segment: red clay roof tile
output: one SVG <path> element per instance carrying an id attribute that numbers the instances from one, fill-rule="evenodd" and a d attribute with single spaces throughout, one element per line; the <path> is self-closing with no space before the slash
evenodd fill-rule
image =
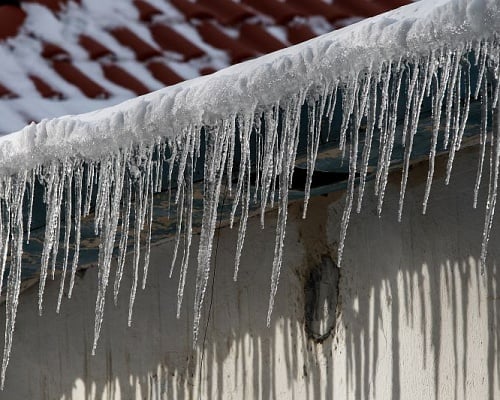
<path id="1" fill-rule="evenodd" d="M 287 27 L 287 38 L 290 43 L 295 44 L 314 38 L 317 35 L 313 31 L 308 25 L 302 24 L 292 24 Z"/>
<path id="2" fill-rule="evenodd" d="M 228 51 L 234 64 L 254 57 L 258 55 L 256 51 L 243 43 L 230 37 L 210 22 L 202 22 L 197 28 L 204 40 L 208 43 L 217 48 Z"/>
<path id="3" fill-rule="evenodd" d="M 291 4 L 308 16 L 324 16 L 327 20 L 332 21 L 347 18 L 353 15 L 336 1 L 330 4 L 326 3 L 321 0 L 288 0 L 287 4 Z"/>
<path id="4" fill-rule="evenodd" d="M 59 92 L 55 90 L 43 80 L 38 76 L 32 75 L 29 76 L 30 80 L 31 79 L 40 95 L 43 97 L 48 98 L 53 98 L 62 99 L 64 96 Z"/>
<path id="5" fill-rule="evenodd" d="M 182 54 L 183 58 L 185 61 L 203 56 L 205 53 L 197 46 L 173 29 L 163 24 L 153 24 L 150 28 L 153 38 L 164 50 L 171 51 Z"/>
<path id="6" fill-rule="evenodd" d="M 358 0 L 354 1 L 350 0 L 336 0 L 337 4 L 343 7 L 348 11 L 350 15 L 355 16 L 370 17 L 381 13 L 387 10 L 386 6 L 381 6 L 380 3 L 364 0 Z"/>
<path id="7" fill-rule="evenodd" d="M 0 6 L 0 41 L 1 41 L 9 37 L 15 36 L 18 32 L 24 21 L 26 17 L 26 13 L 20 8 L 14 6 L 7 5 L 3 6 Z"/>
<path id="8" fill-rule="evenodd" d="M 102 57 L 114 55 L 109 49 L 96 40 L 89 36 L 85 35 L 80 35 L 79 39 L 79 43 L 87 52 L 92 60 L 98 59 Z"/>
<path id="9" fill-rule="evenodd" d="M 199 70 L 199 71 L 201 75 L 208 75 L 216 72 L 218 71 L 214 68 L 210 67 L 204 67 Z"/>
<path id="10" fill-rule="evenodd" d="M 251 17 L 255 16 L 255 12 L 240 3 L 237 3 L 231 0 L 198 0 L 197 3 L 204 6 L 212 12 L 216 17 L 218 21 L 225 25 L 232 25 L 243 21 Z"/>
<path id="11" fill-rule="evenodd" d="M 126 71 L 119 66 L 115 64 L 103 64 L 102 67 L 105 77 L 114 83 L 121 86 L 126 88 L 132 91 L 138 95 L 142 95 L 152 91 L 143 84 L 143 83 Z"/>
<path id="12" fill-rule="evenodd" d="M 259 52 L 263 53 L 267 53 L 275 51 L 286 47 L 286 45 L 272 35 L 263 27 L 261 25 L 244 23 L 241 27 L 240 32 L 240 41 L 255 49 Z"/>
<path id="13" fill-rule="evenodd" d="M 59 12 L 68 1 L 69 0 L 23 0 L 23 2 L 32 3 L 37 3 L 45 6 L 55 12 Z"/>
<path id="14" fill-rule="evenodd" d="M 83 73 L 70 62 L 68 61 L 54 61 L 52 64 L 54 68 L 58 73 L 62 77 L 67 81 L 72 84 L 78 87 L 87 97 L 94 98 L 105 98 L 109 97 L 109 93 L 102 87 Z"/>
<path id="15" fill-rule="evenodd" d="M 275 0 L 241 0 L 246 4 L 250 6 L 260 12 L 266 14 L 270 16 L 279 24 L 284 24 L 288 22 L 297 16 L 304 16 L 305 14 L 292 5 Z"/>
<path id="16" fill-rule="evenodd" d="M 51 59 L 60 59 L 58 60 L 66 59 L 66 60 L 70 58 L 69 53 L 64 49 L 59 46 L 52 43 L 44 42 L 41 54 L 44 58 Z"/>
<path id="17" fill-rule="evenodd" d="M 141 21 L 150 22 L 153 18 L 156 15 L 163 14 L 160 10 L 149 3 L 143 0 L 134 0 L 134 4 L 137 9 L 138 9 Z"/>
<path id="18" fill-rule="evenodd" d="M 180 76 L 165 64 L 160 61 L 152 61 L 147 64 L 147 67 L 154 77 L 159 81 L 163 83 L 168 86 L 176 84 L 185 80 L 184 78 Z"/>
<path id="19" fill-rule="evenodd" d="M 171 0 L 170 2 L 186 16 L 188 20 L 195 19 L 200 19 L 215 18 L 216 16 L 212 11 L 201 5 L 187 0 Z"/>
<path id="20" fill-rule="evenodd" d="M 19 97 L 9 89 L 0 83 L 0 98 L 14 98 Z"/>
<path id="21" fill-rule="evenodd" d="M 143 61 L 151 58 L 157 56 L 161 55 L 160 51 L 156 49 L 136 35 L 136 34 L 129 29 L 125 27 L 121 27 L 110 30 L 111 34 L 123 45 L 132 49 L 134 52 L 138 60 Z"/>

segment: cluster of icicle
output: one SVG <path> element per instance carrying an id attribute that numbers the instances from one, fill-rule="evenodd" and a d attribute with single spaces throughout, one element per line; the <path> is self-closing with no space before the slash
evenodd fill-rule
<path id="1" fill-rule="evenodd" d="M 180 313 L 190 256 L 193 231 L 193 175 L 202 153 L 204 167 L 203 214 L 197 260 L 193 334 L 195 343 L 199 333 L 199 324 L 211 266 L 212 251 L 222 190 L 227 190 L 232 201 L 231 226 L 238 214 L 239 223 L 234 276 L 236 281 L 251 203 L 259 203 L 263 227 L 265 210 L 276 205 L 278 212 L 270 299 L 267 319 L 269 324 L 281 269 L 287 220 L 288 191 L 292 182 L 299 137 L 301 111 L 304 104 L 308 106 L 307 166 L 304 217 L 307 209 L 313 172 L 320 143 L 322 125 L 331 126 L 335 108 L 341 108 L 342 120 L 340 132 L 332 132 L 348 162 L 349 172 L 345 209 L 342 218 L 338 254 L 340 265 L 351 209 L 361 210 L 373 140 L 379 140 L 378 162 L 374 186 L 381 214 L 395 141 L 401 141 L 404 147 L 403 171 L 400 191 L 399 214 L 401 218 L 413 144 L 424 99 L 431 100 L 433 124 L 428 174 L 422 209 L 425 214 L 433 179 L 435 157 L 439 135 L 449 153 L 446 183 L 450 178 L 455 153 L 460 149 L 469 113 L 469 101 L 479 99 L 482 106 L 482 123 L 480 131 L 480 153 L 473 206 L 476 207 L 486 152 L 489 152 L 490 174 L 481 257 L 484 264 L 497 196 L 500 153 L 500 131 L 492 129 L 493 116 L 498 105 L 499 89 L 500 44 L 494 39 L 464 45 L 460 48 L 435 50 L 424 56 L 380 62 L 351 77 L 328 77 L 269 107 L 255 107 L 237 115 L 231 115 L 210 126 L 188 126 L 174 138 L 157 137 L 153 142 L 139 143 L 90 162 L 72 156 L 0 179 L 0 288 L 7 263 L 10 267 L 6 285 L 6 328 L 1 380 L 3 384 L 11 348 L 21 281 L 23 242 L 28 241 L 35 183 L 43 186 L 46 218 L 39 287 L 39 309 L 42 313 L 44 290 L 48 274 L 54 279 L 59 248 L 63 251 L 58 310 L 66 283 L 69 279 L 68 297 L 71 297 L 78 263 L 82 217 L 94 214 L 95 233 L 100 239 L 98 269 L 98 293 L 96 303 L 94 353 L 101 328 L 106 293 L 112 272 L 115 302 L 119 293 L 129 239 L 129 231 L 133 232 L 132 285 L 130 289 L 129 324 L 132 320 L 134 300 L 142 269 L 142 289 L 146 286 L 149 259 L 154 193 L 165 189 L 172 193 L 171 201 L 177 208 L 177 234 L 170 274 L 179 270 L 177 315 Z M 28 226 L 23 226 L 25 203 L 29 205 Z M 478 71 L 477 82 L 471 83 L 471 67 Z M 111 269 L 113 256 L 117 258 L 116 271 Z M 238 165 L 234 154 L 238 150 L 241 155 Z M 237 177 L 232 187 L 234 165 Z M 396 128 L 401 115 L 402 129 Z M 168 181 L 168 188 L 161 187 L 163 181 Z"/>

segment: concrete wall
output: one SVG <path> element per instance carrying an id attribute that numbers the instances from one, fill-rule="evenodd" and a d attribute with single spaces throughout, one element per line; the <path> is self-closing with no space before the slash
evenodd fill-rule
<path id="1" fill-rule="evenodd" d="M 350 226 L 340 278 L 336 325 L 330 336 L 319 344 L 305 334 L 305 288 L 312 268 L 326 258 L 335 259 L 343 197 L 334 194 L 312 200 L 308 220 L 302 221 L 300 204 L 291 205 L 283 269 L 271 326 L 265 325 L 274 242 L 273 214 L 268 215 L 268 228 L 261 232 L 257 219 L 250 222 L 238 283 L 232 282 L 235 232 L 225 228 L 220 231 L 216 261 L 215 287 L 209 288 L 200 342 L 194 351 L 191 347 L 193 268 L 189 276 L 182 318 L 175 319 L 177 275 L 170 281 L 168 274 L 172 243 L 165 243 L 154 247 L 147 291 L 138 291 L 133 326 L 127 329 L 128 290 L 123 290 L 117 308 L 109 295 L 97 356 L 91 356 L 97 270 L 92 268 L 78 278 L 73 299 L 63 302 L 60 316 L 54 313 L 59 283 L 53 281 L 47 286 L 44 317 L 37 317 L 36 289 L 22 295 L 6 387 L 0 399 L 262 399 L 358 399 L 362 398 L 393 399 L 499 399 L 500 293 L 497 263 L 500 258 L 497 229 L 493 231 L 487 270 L 481 276 L 478 265 L 483 218 L 484 192 L 480 211 L 471 208 L 476 159 L 473 152 L 463 151 L 458 158 L 450 187 L 445 187 L 441 177 L 435 182 L 427 215 L 421 216 L 421 204 L 427 168 L 425 163 L 413 169 L 403 222 L 399 224 L 396 219 L 399 178 L 398 173 L 392 175 L 382 219 L 376 216 L 376 202 L 368 200 L 361 215 L 354 215 Z M 130 286 L 130 268 L 129 264 L 122 288 Z M 439 161 L 438 177 L 445 165 Z"/>

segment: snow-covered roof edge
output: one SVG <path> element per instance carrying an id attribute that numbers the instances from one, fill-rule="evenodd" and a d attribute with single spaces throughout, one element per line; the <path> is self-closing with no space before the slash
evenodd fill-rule
<path id="1" fill-rule="evenodd" d="M 175 136 L 190 126 L 210 125 L 238 114 L 244 114 L 259 107 L 268 107 L 308 88 L 322 87 L 329 81 L 347 82 L 369 67 L 376 69 L 378 65 L 401 59 L 410 61 L 442 49 L 457 49 L 493 36 L 500 31 L 500 8 L 495 0 L 454 1 L 444 0 L 424 0 L 369 19 L 301 44 L 246 62 L 230 67 L 211 75 L 184 82 L 123 103 L 119 105 L 86 114 L 52 119 L 28 126 L 22 130 L 0 138 L 0 173 L 5 174 L 71 155 L 96 160 L 110 151 L 159 136 Z"/>
<path id="2" fill-rule="evenodd" d="M 178 313 L 182 302 L 193 231 L 193 171 L 200 155 L 201 127 L 205 125 L 204 182 L 203 216 L 197 260 L 193 337 L 196 341 L 211 264 L 212 247 L 222 186 L 227 186 L 233 202 L 231 225 L 237 210 L 241 209 L 235 258 L 235 280 L 245 236 L 249 205 L 252 200 L 259 201 L 263 219 L 268 205 L 277 204 L 278 214 L 268 319 L 269 323 L 279 279 L 286 231 L 288 191 L 293 175 L 302 107 L 308 99 L 308 169 L 305 196 L 306 207 L 324 118 L 331 122 L 336 107 L 342 110 L 342 126 L 337 135 L 341 149 L 349 159 L 349 177 L 345 208 L 341 223 L 338 259 L 340 263 L 350 215 L 353 208 L 361 209 L 368 162 L 375 131 L 380 141 L 375 187 L 381 213 L 396 134 L 400 134 L 405 150 L 401 185 L 400 214 L 403 206 L 413 141 L 417 129 L 423 99 L 432 103 L 434 121 L 430 146 L 429 169 L 424 201 L 425 211 L 432 183 L 438 137 L 442 135 L 445 148 L 449 149 L 448 180 L 452 169 L 454 153 L 460 149 L 472 99 L 481 97 L 482 108 L 481 144 L 475 198 L 480 185 L 486 146 L 491 145 L 492 183 L 489 188 L 481 260 L 483 265 L 494 212 L 500 171 L 500 132 L 491 132 L 489 124 L 497 107 L 500 84 L 500 48 L 496 34 L 500 27 L 500 7 L 495 0 L 453 1 L 440 0 L 416 3 L 300 45 L 222 71 L 209 77 L 196 79 L 98 112 L 46 121 L 0 139 L 0 268 L 0 288 L 7 259 L 10 263 L 6 297 L 7 307 L 2 382 L 9 359 L 20 287 L 24 233 L 25 196 L 32 205 L 35 182 L 42 183 L 47 215 L 40 276 L 39 306 L 42 311 L 44 288 L 50 265 L 55 269 L 60 238 L 64 244 L 64 262 L 61 278 L 60 302 L 65 284 L 66 271 L 71 267 L 69 296 L 78 262 L 81 216 L 89 215 L 92 197 L 96 199 L 94 217 L 96 234 L 100 236 L 98 294 L 96 304 L 94 351 L 99 337 L 115 245 L 119 241 L 118 268 L 114 285 L 115 297 L 119 290 L 127 246 L 129 228 L 134 231 L 134 276 L 130 297 L 129 320 L 131 324 L 135 294 L 139 281 L 139 262 L 143 259 L 143 286 L 145 286 L 149 260 L 149 239 L 142 258 L 140 246 L 141 231 L 150 239 L 153 214 L 153 193 L 162 189 L 163 162 L 169 163 L 168 182 L 177 185 L 175 200 L 178 210 L 178 237 L 172 267 L 179 265 Z M 241 147 L 237 183 L 231 193 L 231 179 L 236 145 L 236 133 Z M 470 52 L 475 55 L 479 79 L 471 86 Z M 402 130 L 396 130 L 399 102 L 406 109 Z M 69 239 L 75 242 L 75 252 L 70 266 Z M 256 179 L 251 178 L 252 159 L 256 161 Z M 367 122 L 361 146 L 360 134 L 362 121 Z M 357 175 L 360 182 L 356 204 L 354 200 Z M 184 249 L 177 258 L 177 250 L 181 241 Z M 403 78 L 407 94 L 401 95 Z"/>

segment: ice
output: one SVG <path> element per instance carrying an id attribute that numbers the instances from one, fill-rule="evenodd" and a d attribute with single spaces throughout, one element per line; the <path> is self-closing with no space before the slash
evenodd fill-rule
<path id="1" fill-rule="evenodd" d="M 378 215 L 382 212 L 391 167 L 402 163 L 398 217 L 401 221 L 415 140 L 420 133 L 419 123 L 424 103 L 431 105 L 433 121 L 429 141 L 429 166 L 423 202 L 424 211 L 433 204 L 429 201 L 434 178 L 435 157 L 445 148 L 449 153 L 446 182 L 450 181 L 455 155 L 463 145 L 472 101 L 481 98 L 481 120 L 478 171 L 472 195 L 474 208 L 479 202 L 485 158 L 489 149 L 489 177 L 480 263 L 486 268 L 487 248 L 495 212 L 500 164 L 500 130 L 492 131 L 494 118 L 499 118 L 498 105 L 500 81 L 499 6 L 495 0 L 424 0 L 379 17 L 367 20 L 296 46 L 93 113 L 46 120 L 0 139 L 0 289 L 6 272 L 6 331 L 1 375 L 3 384 L 12 344 L 20 285 L 23 246 L 30 236 L 24 233 L 24 221 L 30 229 L 35 189 L 42 191 L 46 215 L 45 234 L 41 259 L 38 306 L 41 314 L 47 277 L 60 273 L 59 293 L 56 308 L 59 312 L 71 263 L 68 297 L 73 295 L 84 219 L 91 221 L 99 243 L 98 282 L 92 352 L 96 351 L 103 322 L 105 303 L 110 277 L 113 273 L 113 296 L 116 304 L 128 259 L 132 280 L 129 295 L 128 325 L 132 323 L 138 285 L 146 289 L 154 220 L 154 193 L 166 190 L 177 224 L 170 274 L 178 279 L 177 316 L 181 314 L 187 275 L 195 274 L 193 344 L 197 341 L 214 254 L 214 239 L 222 207 L 230 210 L 229 225 L 238 225 L 234 259 L 234 280 L 239 272 L 251 208 L 259 211 L 263 229 L 267 211 L 276 205 L 277 211 L 267 324 L 271 322 L 284 257 L 289 194 L 293 182 L 299 138 L 305 132 L 307 173 L 304 191 L 304 218 L 310 198 L 313 174 L 323 135 L 338 145 L 349 173 L 344 208 L 341 220 L 337 264 L 341 267 L 352 209 L 361 212 L 368 179 L 373 176 Z M 200 237 L 196 257 L 192 248 L 196 172 L 203 172 L 203 201 Z M 404 148 L 402 157 L 396 161 L 394 152 L 399 144 Z M 333 119 L 340 114 L 340 129 Z M 307 110 L 307 121 L 300 120 Z"/>

